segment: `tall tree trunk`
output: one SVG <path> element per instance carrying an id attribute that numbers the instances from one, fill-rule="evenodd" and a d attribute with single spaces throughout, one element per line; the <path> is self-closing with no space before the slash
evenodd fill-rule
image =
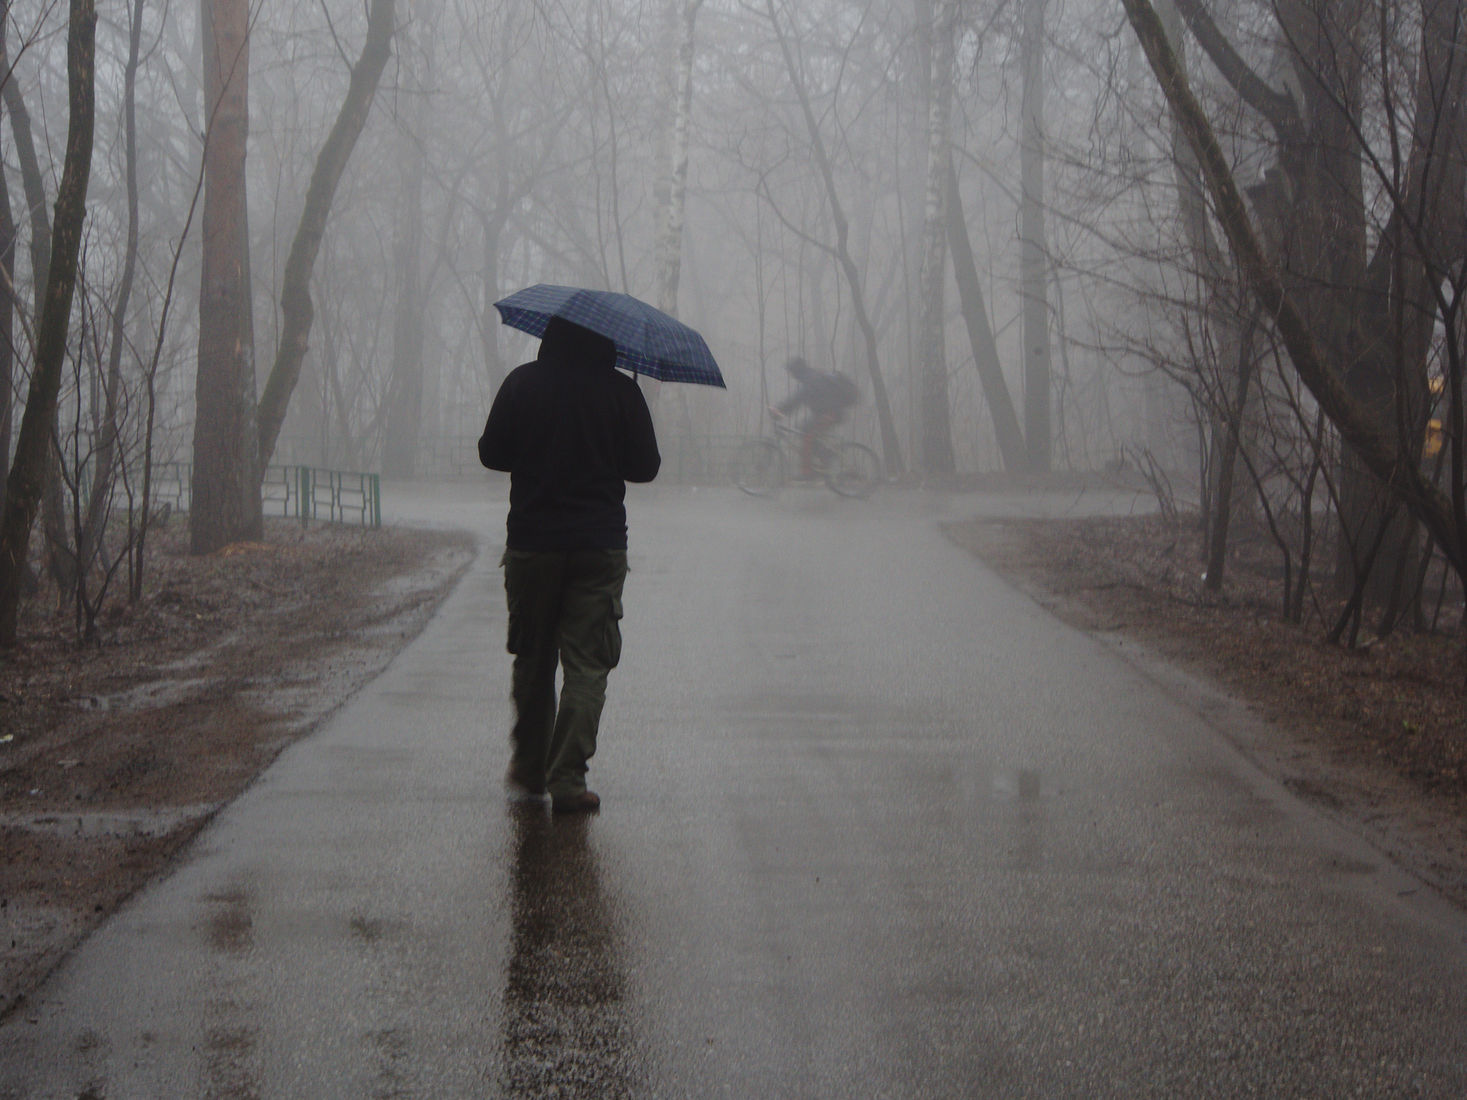
<path id="1" fill-rule="evenodd" d="M 11 646 L 16 642 L 20 585 L 32 525 L 43 489 L 67 344 L 89 178 L 94 126 L 95 38 L 96 10 L 93 0 L 71 0 L 68 37 L 68 78 L 69 122 L 65 159 L 57 197 L 48 276 L 36 338 L 35 360 L 0 525 L 0 646 Z"/>
<path id="2" fill-rule="evenodd" d="M 1298 375 L 1332 423 L 1374 476 L 1386 483 L 1435 538 L 1458 577 L 1467 578 L 1467 528 L 1459 523 L 1454 503 L 1435 487 L 1403 447 L 1392 426 L 1380 423 L 1377 412 L 1361 400 L 1333 368 L 1326 344 L 1316 335 L 1308 313 L 1268 261 L 1213 130 L 1178 65 L 1173 51 L 1150 0 L 1122 0 L 1129 20 L 1150 61 L 1162 91 L 1179 120 L 1197 158 L 1222 225 L 1242 273 L 1266 314 L 1271 316 Z"/>
<path id="3" fill-rule="evenodd" d="M 33 314 L 39 321 L 46 290 L 52 246 L 50 225 L 48 220 L 44 177 L 37 154 L 28 110 L 19 85 L 6 59 L 7 74 L 2 88 L 5 105 L 10 113 L 11 128 L 15 140 L 17 161 L 20 167 L 27 211 L 31 229 L 29 245 L 33 280 Z"/>
<path id="4" fill-rule="evenodd" d="M 1045 78 L 1044 61 L 1046 0 L 1025 0 L 1021 50 L 1023 66 L 1021 166 L 1021 213 L 1025 426 L 1030 470 L 1048 472 L 1052 463 L 1050 411 L 1051 368 L 1050 315 L 1048 299 L 1048 261 L 1044 212 L 1045 126 Z"/>
<path id="5" fill-rule="evenodd" d="M 665 312 L 676 317 L 685 213 L 685 199 L 689 162 L 696 19 L 703 0 L 676 0 L 679 19 L 673 82 L 674 110 L 671 119 L 667 176 L 661 188 L 665 193 L 656 249 L 658 280 L 656 305 Z"/>
<path id="6" fill-rule="evenodd" d="M 136 104 L 136 76 L 140 59 L 142 15 L 145 0 L 133 0 L 129 36 L 129 51 L 124 73 L 123 111 L 124 115 L 124 164 L 127 210 L 127 220 L 123 267 L 111 320 L 101 422 L 95 458 L 93 480 L 86 518 L 77 548 L 79 572 L 88 569 L 101 543 L 103 529 L 110 511 L 119 431 L 118 404 L 129 301 L 135 277 L 139 243 L 139 189 L 137 165 Z"/>
<path id="7" fill-rule="evenodd" d="M 948 198 L 947 175 L 950 159 L 950 128 L 956 27 L 956 0 L 937 0 L 931 7 L 931 20 L 925 32 L 930 36 L 930 78 L 928 86 L 926 193 L 922 260 L 919 277 L 921 367 L 923 380 L 921 388 L 920 466 L 929 473 L 946 474 L 955 471 L 945 350 L 946 208 Z"/>
<path id="8" fill-rule="evenodd" d="M 14 259 L 17 233 L 5 173 L 0 169 L 0 273 L 3 277 L 3 284 L 0 288 L 0 516 L 3 512 L 9 470 L 13 425 L 14 395 L 14 327 L 16 303 L 13 294 L 15 272 Z M 0 0 L 0 64 L 7 68 L 6 31 L 8 24 L 8 0 Z M 0 114 L 3 114 L 3 98 L 0 98 Z"/>
<path id="9" fill-rule="evenodd" d="M 1198 400 L 1200 422 L 1206 424 L 1201 518 L 1206 549 L 1205 587 L 1220 592 L 1224 579 L 1238 453 L 1247 443 L 1243 427 L 1249 420 L 1247 406 L 1238 402 L 1252 392 L 1248 379 L 1239 375 L 1253 367 L 1239 337 L 1240 320 L 1230 302 L 1229 291 L 1233 274 L 1212 230 L 1206 204 L 1206 192 L 1196 157 L 1174 116 L 1171 135 L 1172 163 L 1178 186 L 1178 216 L 1194 267 L 1192 278 L 1202 323 L 1214 339 L 1198 343 L 1218 348 L 1215 360 L 1197 364 L 1203 398 Z M 1174 3 L 1162 0 L 1157 8 L 1184 78 L 1189 74 L 1183 41 L 1184 25 Z"/>
<path id="10" fill-rule="evenodd" d="M 505 208 L 502 204 L 492 212 L 481 215 L 482 249 L 482 296 L 479 327 L 481 353 L 491 396 L 497 392 L 506 374 L 499 347 L 498 334 L 500 319 L 493 303 L 498 298 L 500 243 L 505 222 Z"/>
<path id="11" fill-rule="evenodd" d="M 424 372 L 422 359 L 424 303 L 422 269 L 423 206 L 422 165 L 412 152 L 418 146 L 409 140 L 405 143 L 404 186 L 400 199 L 400 211 L 396 220 L 393 252 L 397 281 L 397 292 L 392 335 L 392 363 L 385 417 L 383 473 L 394 477 L 411 478 L 417 473 L 416 461 L 422 416 Z"/>
<path id="12" fill-rule="evenodd" d="M 1214 592 L 1221 591 L 1225 573 L 1237 464 L 1244 443 L 1243 431 L 1255 367 L 1250 328 L 1235 342 L 1237 361 L 1230 377 L 1234 390 L 1231 396 L 1219 393 L 1214 432 L 1221 432 L 1221 439 L 1214 439 L 1215 465 L 1212 517 L 1206 535 L 1205 588 Z"/>
<path id="13" fill-rule="evenodd" d="M 232 542 L 260 538 L 263 527 L 255 411 L 256 387 L 251 333 L 245 162 L 248 132 L 249 0 L 201 0 L 207 116 L 204 162 L 205 191 L 202 221 L 202 265 L 190 532 L 192 553 L 208 554 Z"/>
<path id="14" fill-rule="evenodd" d="M 955 165 L 949 155 L 947 167 L 947 203 L 948 239 L 963 314 L 977 371 L 995 432 L 1005 470 L 1011 474 L 1027 469 L 1028 458 L 1015 406 L 1004 376 L 996 343 L 990 323 L 962 206 Z"/>
<path id="15" fill-rule="evenodd" d="M 766 10 L 780 47 L 782 56 L 801 107 L 818 169 L 824 186 L 836 235 L 835 245 L 825 249 L 835 257 L 847 282 L 858 327 L 864 339 L 867 355 L 867 368 L 882 437 L 885 471 L 891 477 L 900 477 L 905 469 L 884 380 L 881 374 L 878 341 L 866 304 L 859 272 L 848 246 L 849 225 L 835 182 L 833 170 L 808 93 L 786 36 L 778 21 L 773 0 L 766 0 Z"/>
<path id="16" fill-rule="evenodd" d="M 367 120 L 380 78 L 389 57 L 395 17 L 395 0 L 372 0 L 363 50 L 351 73 L 348 90 L 332 129 L 317 158 L 299 224 L 284 269 L 281 297 L 283 323 L 277 355 L 262 395 L 258 413 L 260 472 L 270 461 L 307 350 L 314 312 L 310 291 L 311 274 L 321 246 L 336 189 Z"/>
<path id="17" fill-rule="evenodd" d="M 44 175 L 36 149 L 29 112 L 14 72 L 7 64 L 8 73 L 3 83 L 3 97 L 11 116 L 11 128 L 15 141 L 17 161 L 20 167 L 30 227 L 29 253 L 31 261 L 34 323 L 39 326 L 48 281 L 52 242 L 52 229 L 47 214 L 48 203 Z M 46 459 L 46 471 L 42 493 L 41 508 L 48 567 L 64 600 L 68 598 L 75 581 L 75 563 L 70 551 L 59 456 L 53 449 Z"/>

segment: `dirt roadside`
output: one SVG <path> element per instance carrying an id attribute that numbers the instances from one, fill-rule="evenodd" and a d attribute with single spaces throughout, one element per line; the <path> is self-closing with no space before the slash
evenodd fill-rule
<path id="1" fill-rule="evenodd" d="M 205 558 L 187 555 L 184 525 L 176 521 L 155 534 L 149 559 L 153 575 L 137 607 L 118 599 L 102 624 L 100 645 L 79 648 L 69 616 L 44 614 L 56 604 L 43 593 L 28 604 L 22 647 L 0 657 L 0 901 L 0 1017 L 9 1012 L 91 929 L 166 865 L 216 812 L 244 789 L 285 747 L 319 725 L 419 633 L 474 557 L 469 534 L 396 529 L 364 530 L 281 521 L 268 522 L 264 542 L 233 545 Z"/>
<path id="2" fill-rule="evenodd" d="M 1319 620 L 1300 626 L 1281 621 L 1282 592 L 1272 548 L 1263 532 L 1240 532 L 1222 595 L 1203 590 L 1198 535 L 1192 527 L 1151 516 L 1113 519 L 980 521 L 949 524 L 944 533 L 1059 617 L 1108 643 L 1165 686 L 1212 710 L 1208 697 L 1228 700 L 1228 719 L 1215 723 L 1220 732 L 1267 773 L 1386 854 L 1459 906 L 1467 907 L 1467 648 L 1459 635 L 1398 633 L 1351 650 L 1327 643 Z"/>

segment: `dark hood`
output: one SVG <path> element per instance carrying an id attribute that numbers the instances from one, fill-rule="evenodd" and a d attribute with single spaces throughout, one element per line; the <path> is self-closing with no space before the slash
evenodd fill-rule
<path id="1" fill-rule="evenodd" d="M 603 366 L 609 369 L 614 366 L 616 352 L 614 343 L 606 337 L 559 317 L 552 317 L 545 330 L 537 357 L 538 362 L 592 367 Z"/>

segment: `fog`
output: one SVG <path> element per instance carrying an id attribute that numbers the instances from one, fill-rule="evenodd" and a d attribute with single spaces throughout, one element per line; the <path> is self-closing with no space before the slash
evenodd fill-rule
<path id="1" fill-rule="evenodd" d="M 920 364 L 919 289 L 927 183 L 927 71 L 919 4 L 704 4 L 456 2 L 399 4 L 392 57 L 335 200 L 310 289 L 316 310 L 310 348 L 273 461 L 434 474 L 457 466 L 505 369 L 533 353 L 533 342 L 500 327 L 487 303 L 526 284 L 544 281 L 624 290 L 656 303 L 670 277 L 659 255 L 677 138 L 686 133 L 686 188 L 675 311 L 707 337 L 729 381 L 729 393 L 677 390 L 660 410 L 665 432 L 736 436 L 756 428 L 761 407 L 788 386 L 780 365 L 794 353 L 859 378 L 865 399 L 853 433 L 879 445 L 870 371 L 819 160 L 827 159 L 906 465 L 911 465 Z M 1132 285 L 1153 275 L 1110 243 L 1127 226 L 1157 237 L 1166 227 L 1137 225 L 1147 200 L 1112 174 L 1121 152 L 1136 183 L 1165 168 L 1152 91 L 1139 115 L 1106 90 L 1138 65 L 1109 5 L 1070 5 L 1051 13 L 1048 131 L 1057 463 L 1084 468 L 1116 458 L 1124 446 L 1185 428 L 1144 422 L 1142 366 L 1117 347 Z M 190 221 L 205 123 L 196 9 L 145 6 L 137 90 L 141 284 L 129 314 L 129 375 L 141 370 L 160 322 L 173 250 L 183 244 L 158 377 L 158 460 L 189 461 L 197 345 L 198 215 Z M 248 161 L 249 247 L 257 372 L 262 386 L 280 330 L 280 277 L 316 157 L 338 108 L 366 29 L 363 5 L 258 5 L 250 10 Z M 965 213 L 1007 384 L 1021 395 L 1019 297 L 1020 6 L 983 5 L 958 30 L 951 133 Z M 84 272 L 88 310 L 103 318 L 115 291 L 126 220 L 121 113 L 128 12 L 107 7 L 98 28 L 96 151 L 88 203 Z M 14 90 L 26 99 L 47 181 L 58 178 L 65 131 L 65 7 L 15 7 L 8 30 Z M 947 286 L 943 322 L 953 439 L 959 470 L 993 469 L 999 462 L 954 289 Z M 694 18 L 688 125 L 679 131 L 678 48 L 686 26 L 668 15 Z M 779 44 L 784 37 L 817 126 L 813 136 Z M 13 203 L 21 194 L 13 141 L 6 145 Z M 72 400 L 89 401 L 88 379 L 72 377 Z M 15 283 L 25 291 L 28 251 L 19 249 Z M 393 434 L 416 439 L 389 459 Z"/>
<path id="2" fill-rule="evenodd" d="M 843 433 L 879 453 L 885 476 L 899 483 L 1003 472 L 1135 470 L 1170 507 L 1226 508 L 1232 484 L 1299 518 L 1317 509 L 1310 470 L 1337 462 L 1333 424 L 1352 442 L 1369 434 L 1336 403 L 1315 404 L 1324 373 L 1305 371 L 1252 304 L 1259 277 L 1232 264 L 1239 232 L 1283 267 L 1322 348 L 1351 363 L 1369 274 L 1389 267 L 1392 217 L 1442 245 L 1445 259 L 1424 258 L 1420 299 L 1390 307 L 1429 320 L 1404 359 L 1378 364 L 1409 422 L 1425 425 L 1459 362 L 1460 253 L 1435 229 L 1461 208 L 1459 172 L 1429 210 L 1394 183 L 1449 124 L 1416 126 L 1409 73 L 1431 71 L 1422 14 L 1404 10 L 1351 40 L 1352 142 L 1329 164 L 1299 156 L 1324 134 L 1329 76 L 1266 3 L 1235 0 L 1224 50 L 1207 6 L 1098 1 L 517 0 L 275 5 L 216 0 L 216 23 L 202 29 L 194 5 L 102 7 L 96 32 L 95 137 L 57 430 L 69 486 L 86 482 L 112 431 L 123 481 L 140 483 L 146 453 L 160 469 L 214 459 L 249 492 L 255 460 L 419 478 L 471 473 L 475 440 L 499 379 L 534 352 L 534 340 L 502 327 L 492 302 L 538 281 L 626 291 L 674 313 L 707 337 L 729 389 L 647 385 L 673 479 L 723 481 L 736 441 L 765 429 L 764 409 L 789 391 L 789 357 L 853 376 L 863 398 Z M 66 149 L 68 8 L 17 4 L 8 11 L 4 170 L 15 227 L 13 396 L 0 420 L 7 462 L 16 445 L 33 359 L 37 278 Z M 312 230 L 307 202 L 368 38 L 368 15 L 393 25 L 385 71 Z M 201 381 L 218 364 L 199 319 L 219 316 L 202 286 L 210 246 L 224 248 L 242 311 L 229 348 L 246 366 L 222 382 L 231 428 L 206 418 Z M 1159 16 L 1211 128 L 1196 134 L 1177 125 L 1135 28 Z M 239 247 L 205 244 L 210 194 L 205 150 L 244 166 Z M 287 371 L 279 439 L 255 445 L 254 406 L 292 344 L 291 305 L 305 320 L 298 380 Z M 206 56 L 236 92 L 247 82 L 248 124 L 207 100 Z M 300 241 L 319 245 L 306 267 L 309 304 L 286 285 L 287 259 Z M 1231 180 L 1201 180 L 1197 142 L 1213 141 Z M 1217 217 L 1224 183 L 1246 197 L 1241 223 Z M 123 296 L 130 231 L 136 235 L 135 291 Z M 128 78 L 129 32 L 140 18 L 135 88 Z M 1420 485 L 1412 514 L 1445 517 Z M 139 176 L 136 215 L 129 213 L 129 163 Z M 129 104 L 135 109 L 136 157 L 129 161 Z M 239 42 L 220 36 L 227 17 L 239 19 Z M 1365 454 L 1377 474 L 1397 457 Z"/>

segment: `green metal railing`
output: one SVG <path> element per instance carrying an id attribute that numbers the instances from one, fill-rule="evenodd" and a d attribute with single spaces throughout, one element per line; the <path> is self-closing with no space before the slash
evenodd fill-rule
<path id="1" fill-rule="evenodd" d="M 300 519 L 304 523 L 312 519 L 335 523 L 352 523 L 374 528 L 381 527 L 381 503 L 380 474 L 340 471 L 295 465 L 273 465 L 267 467 L 261 485 L 262 503 L 266 513 Z M 188 463 L 162 463 L 154 468 L 153 499 L 157 505 L 169 504 L 177 511 L 188 512 L 191 502 L 192 466 Z"/>

